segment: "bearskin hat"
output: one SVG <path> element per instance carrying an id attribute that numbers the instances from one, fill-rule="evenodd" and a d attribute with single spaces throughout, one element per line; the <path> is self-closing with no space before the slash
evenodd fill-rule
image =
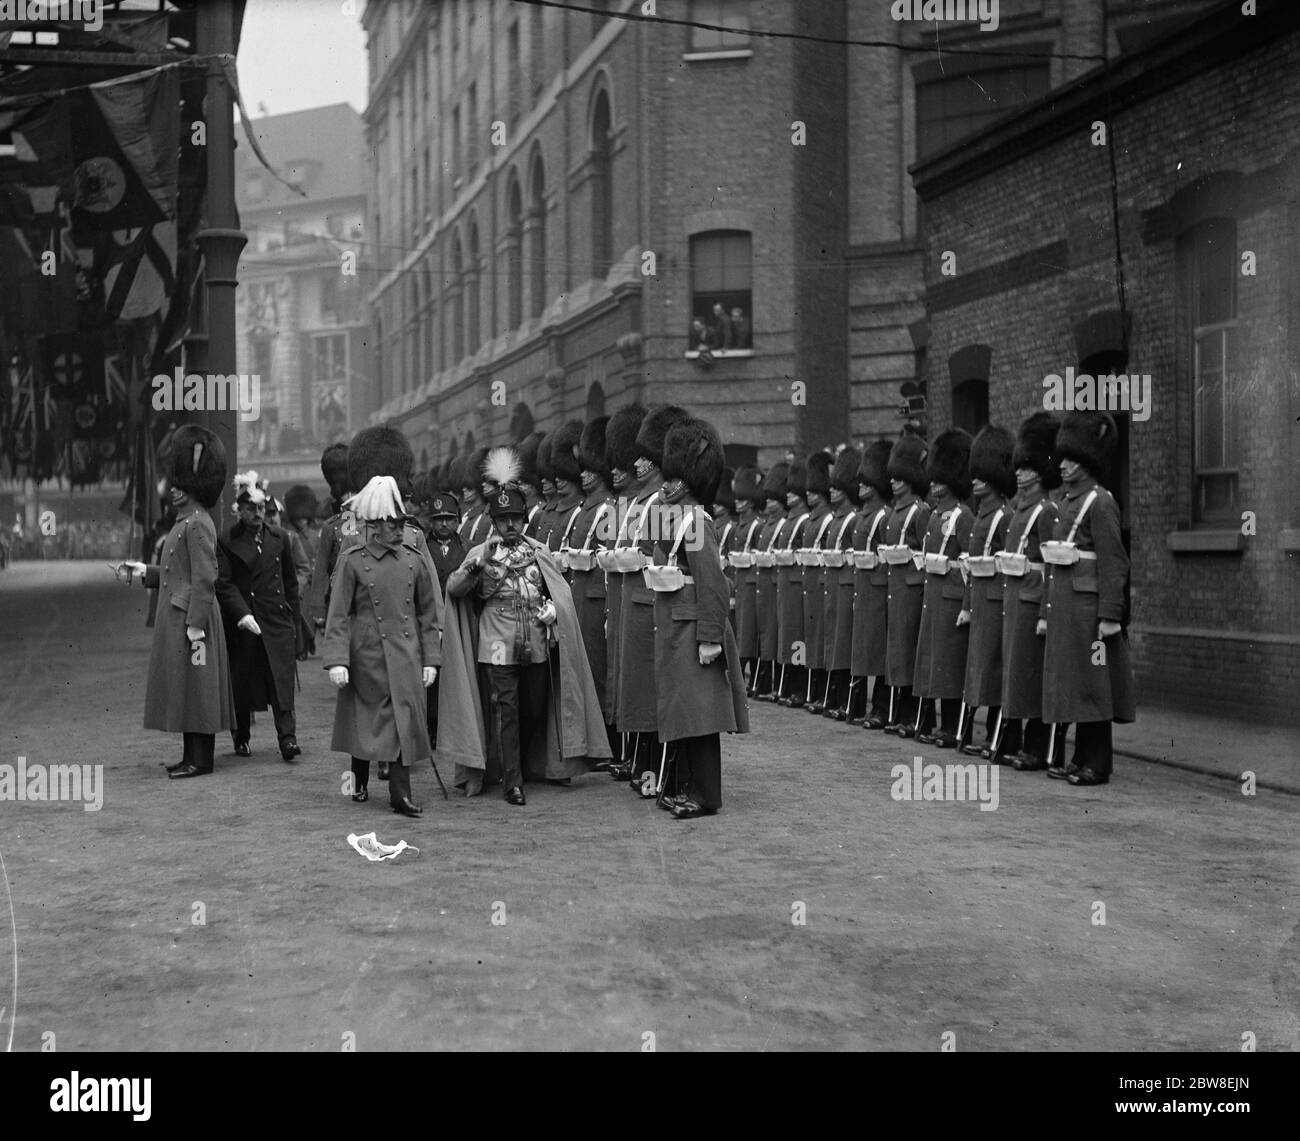
<path id="1" fill-rule="evenodd" d="M 667 429 L 662 446 L 662 462 L 658 463 L 665 480 L 681 479 L 698 502 L 704 505 L 712 505 L 718 501 L 725 464 L 724 448 L 716 429 L 708 422 L 700 419 L 688 417 L 674 423 Z"/>
<path id="2" fill-rule="evenodd" d="M 578 446 L 578 457 L 581 470 L 594 472 L 607 482 L 610 477 L 610 471 L 606 456 L 607 426 L 611 417 L 599 416 L 587 422 L 583 427 Z"/>
<path id="3" fill-rule="evenodd" d="M 1056 414 L 1046 411 L 1040 411 L 1033 414 L 1021 423 L 1012 461 L 1013 471 L 1024 466 L 1037 472 L 1045 489 L 1050 490 L 1058 486 L 1061 481 L 1058 458 L 1054 453 L 1056 438 L 1061 422 Z"/>
<path id="4" fill-rule="evenodd" d="M 291 520 L 300 518 L 314 519 L 318 508 L 318 500 L 314 491 L 308 485 L 298 484 L 289 488 L 285 495 L 284 501 L 286 517 Z"/>
<path id="5" fill-rule="evenodd" d="M 773 465 L 764 479 L 762 485 L 762 492 L 764 500 L 774 500 L 784 507 L 786 503 L 786 496 L 788 488 L 789 464 L 782 461 Z"/>
<path id="6" fill-rule="evenodd" d="M 481 486 L 485 479 L 484 471 L 489 451 L 488 447 L 480 447 L 469 454 L 465 462 L 462 474 L 463 483 L 462 488 L 468 486 L 481 495 Z"/>
<path id="7" fill-rule="evenodd" d="M 654 465 L 662 470 L 662 465 L 665 442 L 668 431 L 675 425 L 690 419 L 689 413 L 679 406 L 671 405 L 664 405 L 655 408 L 648 413 L 642 423 L 636 437 L 635 456 L 648 458 Z"/>
<path id="8" fill-rule="evenodd" d="M 958 500 L 968 499 L 971 491 L 970 466 L 971 436 L 960 428 L 950 428 L 937 436 L 927 458 L 926 473 L 930 484 L 944 484 Z"/>
<path id="9" fill-rule="evenodd" d="M 1071 459 L 1082 465 L 1097 479 L 1104 479 L 1109 473 L 1117 450 L 1118 430 L 1115 420 L 1109 413 L 1098 411 L 1066 413 L 1055 438 L 1055 452 L 1058 463 L 1062 459 Z"/>
<path id="10" fill-rule="evenodd" d="M 434 478 L 434 491 L 441 493 L 445 493 L 451 490 L 450 478 L 453 460 L 449 458 L 441 463 L 433 474 Z"/>
<path id="11" fill-rule="evenodd" d="M 535 488 L 540 487 L 540 478 L 538 468 L 538 450 L 543 436 L 542 432 L 533 432 L 518 444 L 517 448 L 521 469 L 519 482 Z"/>
<path id="12" fill-rule="evenodd" d="M 792 493 L 801 498 L 805 497 L 808 487 L 808 466 L 806 458 L 796 458 L 789 466 L 787 477 L 787 493 Z"/>
<path id="13" fill-rule="evenodd" d="M 735 474 L 732 468 L 724 466 L 721 474 L 718 488 L 713 503 L 723 506 L 734 515 L 737 509 L 736 498 L 732 486 Z"/>
<path id="14" fill-rule="evenodd" d="M 743 465 L 734 472 L 731 488 L 733 496 L 736 501 L 745 500 L 761 503 L 764 498 L 762 475 L 758 469 L 750 465 Z"/>
<path id="15" fill-rule="evenodd" d="M 349 490 L 348 461 L 349 450 L 347 444 L 335 443 L 326 448 L 322 454 L 320 468 L 329 488 L 332 499 L 340 500 L 346 496 Z"/>
<path id="16" fill-rule="evenodd" d="M 636 456 L 636 437 L 647 412 L 641 404 L 631 404 L 618 409 L 611 415 L 605 429 L 605 462 L 611 473 L 615 468 L 626 473 L 632 470 Z"/>
<path id="17" fill-rule="evenodd" d="M 166 467 L 162 468 L 170 485 L 192 497 L 204 507 L 209 509 L 216 505 L 226 484 L 227 462 L 224 446 L 218 437 L 211 431 L 198 425 L 186 424 L 174 430 L 167 443 Z"/>
<path id="18" fill-rule="evenodd" d="M 354 436 L 348 450 L 348 479 L 351 490 L 357 492 L 366 486 L 377 475 L 392 475 L 403 495 L 409 493 L 415 462 L 413 452 L 403 433 L 391 427 L 379 426 L 362 429 Z"/>
<path id="19" fill-rule="evenodd" d="M 854 505 L 860 502 L 857 474 L 862 459 L 860 451 L 851 446 L 845 446 L 835 458 L 830 475 L 831 486 L 844 492 Z"/>
<path id="20" fill-rule="evenodd" d="M 906 433 L 892 445 L 885 473 L 889 479 L 902 481 L 910 485 L 918 495 L 923 495 L 928 489 L 928 481 L 925 468 L 927 449 L 925 441 L 918 436 Z"/>
<path id="21" fill-rule="evenodd" d="M 1012 460 L 1015 444 L 1015 440 L 1011 432 L 1000 426 L 988 424 L 977 434 L 971 446 L 969 469 L 972 479 L 977 478 L 988 484 L 1004 497 L 1010 497 L 1015 493 L 1016 485 Z"/>
<path id="22" fill-rule="evenodd" d="M 552 441 L 554 435 L 553 431 L 544 435 L 539 443 L 537 453 L 537 469 L 540 480 L 554 482 L 555 474 L 551 459 Z"/>
<path id="23" fill-rule="evenodd" d="M 827 451 L 819 451 L 811 452 L 807 458 L 807 481 L 806 486 L 807 492 L 820 494 L 823 498 L 828 496 L 830 488 L 830 472 L 833 462 L 831 455 Z"/>
<path id="24" fill-rule="evenodd" d="M 459 496 L 463 487 L 463 478 L 465 463 L 465 457 L 455 457 L 449 460 L 444 479 L 444 489 L 454 492 Z"/>
<path id="25" fill-rule="evenodd" d="M 858 482 L 872 488 L 887 502 L 892 499 L 893 492 L 887 473 L 893 445 L 886 439 L 876 439 L 863 453 L 857 475 Z"/>
<path id="26" fill-rule="evenodd" d="M 575 484 L 580 481 L 581 467 L 577 453 L 583 430 L 582 422 L 575 419 L 561 424 L 555 431 L 551 440 L 550 460 L 555 480 L 566 480 Z"/>

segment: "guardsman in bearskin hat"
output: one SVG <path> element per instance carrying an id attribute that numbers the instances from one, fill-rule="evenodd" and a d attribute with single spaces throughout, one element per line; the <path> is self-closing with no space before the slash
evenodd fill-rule
<path id="1" fill-rule="evenodd" d="M 853 529 L 856 522 L 859 497 L 856 474 L 862 457 L 856 448 L 844 445 L 836 456 L 830 475 L 830 499 L 832 521 L 823 541 L 824 641 L 823 661 L 828 675 L 818 711 L 824 716 L 841 721 L 846 721 L 850 678 L 855 573 L 851 555 Z"/>
<path id="2" fill-rule="evenodd" d="M 776 688 L 778 684 L 777 664 L 779 633 L 778 570 L 775 565 L 775 550 L 780 544 L 787 526 L 787 483 L 790 464 L 782 461 L 773 465 L 762 482 L 763 520 L 754 546 L 756 619 L 758 634 L 758 663 L 751 687 L 751 696 L 758 700 L 775 701 L 779 695 Z"/>
<path id="3" fill-rule="evenodd" d="M 617 746 L 616 733 L 612 726 L 607 687 L 606 598 L 606 571 L 597 564 L 597 555 L 612 544 L 616 523 L 616 505 L 609 486 L 611 472 L 606 457 L 606 431 L 610 417 L 602 416 L 589 421 L 583 428 L 575 448 L 583 500 L 572 526 L 564 554 L 575 608 L 597 694 L 606 723 L 611 751 Z M 613 761 L 602 761 L 593 766 L 600 771 L 609 771 Z"/>
<path id="4" fill-rule="evenodd" d="M 823 549 L 831 532 L 832 512 L 829 500 L 832 456 L 823 450 L 808 456 L 808 468 L 806 497 L 810 510 L 804 531 L 804 548 L 801 552 L 803 587 L 803 615 L 805 639 L 809 666 L 804 708 L 811 713 L 821 712 L 827 677 L 825 658 L 826 646 L 824 575 L 822 563 Z"/>
<path id="5" fill-rule="evenodd" d="M 757 468 L 747 465 L 737 469 L 731 481 L 731 493 L 737 516 L 727 557 L 733 579 L 735 628 L 742 666 L 751 696 L 757 681 L 757 664 L 759 656 L 757 601 L 757 571 L 753 560 L 756 540 L 763 526 L 761 475 Z"/>
<path id="6" fill-rule="evenodd" d="M 1064 777 L 1074 786 L 1106 784 L 1112 771 L 1112 722 L 1131 723 L 1136 715 L 1124 603 L 1130 563 L 1122 542 L 1120 511 L 1111 493 L 1098 482 L 1111 469 L 1117 444 L 1117 427 L 1112 417 L 1106 412 L 1072 412 L 1065 415 L 1054 444 L 1065 489 L 1052 541 L 1043 546 L 1047 581 L 1041 617 L 1045 630 L 1043 695 L 1043 718 L 1059 736 L 1070 721 L 1075 723 L 1075 749 L 1070 765 L 1048 770 L 1049 776 Z"/>
<path id="7" fill-rule="evenodd" d="M 467 552 L 458 532 L 460 517 L 458 500 L 453 493 L 435 490 L 425 504 L 428 519 L 427 544 L 441 587 L 444 600 L 450 575 L 461 565 Z M 430 739 L 436 748 L 437 740 L 437 704 L 438 684 L 435 678 L 434 684 L 427 689 L 427 716 Z"/>
<path id="8" fill-rule="evenodd" d="M 735 627 L 736 585 L 735 573 L 730 564 L 730 554 L 734 535 L 736 518 L 735 501 L 731 489 L 731 482 L 734 477 L 734 469 L 724 466 L 718 485 L 718 502 L 708 506 L 718 536 L 719 552 L 725 577 L 730 588 L 729 617 L 734 633 Z"/>
<path id="9" fill-rule="evenodd" d="M 971 491 L 969 466 L 971 438 L 964 430 L 953 428 L 938 435 L 931 449 L 927 464 L 932 512 L 923 541 L 925 584 L 913 684 L 914 692 L 922 704 L 913 727 L 918 741 L 944 748 L 956 747 L 962 732 L 961 703 L 969 638 L 968 623 L 959 621 L 965 596 L 960 557 L 969 551 L 974 518 L 966 503 Z M 938 719 L 932 718 L 933 701 L 939 702 Z"/>
<path id="10" fill-rule="evenodd" d="M 351 755 L 354 801 L 367 801 L 370 762 L 377 761 L 387 767 L 391 809 L 406 816 L 419 816 L 423 808 L 412 800 L 410 773 L 417 761 L 433 758 L 427 723 L 427 689 L 434 684 L 441 658 L 439 630 L 443 594 L 427 558 L 411 540 L 418 532 L 409 527 L 396 480 L 388 475 L 374 476 L 348 503 L 358 528 L 358 541 L 342 553 L 335 573 L 323 647 L 324 666 L 338 692 L 331 748 Z"/>
<path id="11" fill-rule="evenodd" d="M 471 550 L 448 584 L 449 613 L 445 631 L 439 707 L 439 753 L 456 762 L 456 784 L 473 796 L 486 784 L 500 778 L 508 804 L 524 805 L 524 777 L 560 784 L 587 770 L 587 760 L 608 758 L 610 750 L 569 586 L 549 549 L 525 535 L 526 502 L 516 483 L 518 460 L 511 448 L 495 449 L 486 475 L 500 488 L 489 507 L 494 534 Z M 487 685 L 480 690 L 480 671 Z"/>
<path id="12" fill-rule="evenodd" d="M 515 448 L 519 461 L 520 473 L 516 483 L 525 496 L 527 533 L 534 538 L 535 524 L 542 507 L 541 480 L 538 471 L 538 450 L 543 437 L 542 432 L 533 432 L 520 442 Z"/>
<path id="13" fill-rule="evenodd" d="M 864 453 L 857 474 L 860 507 L 853 532 L 854 597 L 851 660 L 851 694 L 848 722 L 872 730 L 883 729 L 887 723 L 889 707 L 889 686 L 885 675 L 888 649 L 888 565 L 879 557 L 878 550 L 885 537 L 893 491 L 886 473 L 892 447 L 890 440 L 880 439 L 871 444 Z M 868 682 L 875 678 L 873 688 L 868 695 Z"/>
<path id="14" fill-rule="evenodd" d="M 981 430 L 971 445 L 970 471 L 976 514 L 966 565 L 966 593 L 963 612 L 970 625 L 963 698 L 968 713 L 961 750 L 968 755 L 990 756 L 1000 708 L 1002 684 L 1002 634 L 1003 584 L 996 568 L 996 552 L 1003 549 L 1012 511 L 1006 502 L 1015 492 L 1016 486 L 1012 460 L 1016 439 L 1007 429 L 991 424 Z M 988 709 L 984 744 L 967 743 L 972 735 L 976 711 L 981 706 Z"/>
<path id="15" fill-rule="evenodd" d="M 279 528 L 265 523 L 267 495 L 255 471 L 235 476 L 237 522 L 217 542 L 219 574 L 216 589 L 225 622 L 234 695 L 236 723 L 233 735 L 236 756 L 250 756 L 251 712 L 272 709 L 281 755 L 287 762 L 302 754 L 296 739 L 295 713 L 297 576 L 288 539 Z"/>
<path id="16" fill-rule="evenodd" d="M 145 587 L 160 592 L 145 690 L 144 728 L 183 734 L 182 759 L 165 767 L 174 780 L 202 775 L 213 771 L 216 733 L 234 727 L 234 709 L 225 632 L 215 594 L 219 570 L 216 549 L 216 529 L 208 511 L 218 503 L 227 475 L 225 450 L 216 434 L 196 425 L 183 425 L 170 436 L 160 463 L 166 499 L 177 517 L 166 537 L 158 565 L 130 561 L 118 564 L 117 572 L 129 571 L 127 581 L 138 572 Z"/>
<path id="17" fill-rule="evenodd" d="M 900 736 L 913 736 L 918 704 L 912 690 L 926 575 L 922 566 L 916 566 L 930 519 L 931 510 L 922 498 L 930 488 L 924 465 L 927 454 L 926 443 L 918 436 L 906 434 L 893 444 L 886 470 L 894 496 L 880 552 L 888 567 L 887 622 L 888 638 L 886 676 L 890 686 L 890 711 L 885 731 Z"/>
<path id="18" fill-rule="evenodd" d="M 1048 767 L 1049 730 L 1042 720 L 1044 638 L 1036 631 L 1044 590 L 1044 568 L 1040 544 L 1051 540 L 1058 517 L 1058 506 L 1047 494 L 1060 485 L 1060 466 L 1053 452 L 1060 420 L 1054 413 L 1044 411 L 1033 414 L 1021 424 L 1012 463 L 1018 492 L 1003 549 L 996 556 L 1003 586 L 1001 730 L 997 734 L 997 756 L 1011 758 L 1014 769 L 1034 772 Z M 1064 733 L 1057 743 L 1058 758 L 1064 751 Z"/>
<path id="19" fill-rule="evenodd" d="M 662 759 L 661 746 L 657 733 L 657 701 L 654 687 L 655 629 L 654 593 L 636 568 L 650 561 L 662 515 L 654 509 L 661 503 L 663 448 L 669 429 L 690 418 L 686 410 L 669 404 L 651 410 L 643 420 L 636 437 L 634 470 L 638 481 L 638 493 L 628 511 L 626 553 L 615 553 L 631 571 L 624 580 L 619 637 L 618 693 L 615 700 L 618 730 L 633 735 L 632 766 L 628 776 L 643 797 L 655 797 L 654 783 L 639 782 L 643 773 L 657 774 Z"/>
<path id="20" fill-rule="evenodd" d="M 458 530 L 461 538 L 467 549 L 483 541 L 491 530 L 491 524 L 487 512 L 484 466 L 488 453 L 488 448 L 480 448 L 470 454 L 465 460 L 461 476 L 461 503 L 463 518 Z"/>
<path id="21" fill-rule="evenodd" d="M 582 510 L 583 500 L 580 463 L 577 452 L 583 429 L 582 421 L 570 420 L 560 425 L 551 437 L 550 464 L 556 489 L 555 510 L 556 523 L 548 537 L 548 547 L 554 554 L 563 551 L 571 545 L 575 525 Z M 562 556 L 559 560 L 562 570 L 568 569 Z"/>
<path id="22" fill-rule="evenodd" d="M 551 458 L 551 454 L 554 431 L 543 435 L 538 444 L 537 453 L 537 468 L 540 487 L 540 505 L 535 519 L 532 537 L 549 544 L 551 533 L 557 525 L 557 517 L 556 506 L 557 494 Z"/>
<path id="23" fill-rule="evenodd" d="M 332 513 L 323 525 L 319 533 L 310 584 L 307 612 L 315 630 L 322 631 L 327 613 L 329 587 L 334 567 L 345 538 L 343 533 L 345 524 L 343 501 L 349 493 L 348 472 L 348 445 L 337 443 L 326 448 L 321 457 L 320 468 L 329 488 Z"/>
<path id="24" fill-rule="evenodd" d="M 626 545 L 628 540 L 628 519 L 640 485 L 635 474 L 636 438 L 647 411 L 637 403 L 615 410 L 606 427 L 606 463 L 610 471 L 610 484 L 616 498 L 616 513 L 614 534 L 609 550 L 598 551 L 597 564 L 605 572 L 606 584 L 606 670 L 604 710 L 607 723 L 617 732 L 617 711 L 619 652 L 619 640 L 624 584 L 627 576 L 613 562 L 612 548 Z M 625 735 L 620 734 L 619 748 L 610 773 L 617 779 L 630 779 L 631 765 L 628 755 L 629 743 Z"/>
<path id="25" fill-rule="evenodd" d="M 647 783 L 657 787 L 663 805 L 679 820 L 716 814 L 722 803 L 720 733 L 748 731 L 748 713 L 738 648 L 728 618 L 729 586 L 722 572 L 715 524 L 703 505 L 715 502 L 724 467 L 722 443 L 714 427 L 703 420 L 690 419 L 674 424 L 667 433 L 662 452 L 663 499 L 655 508 L 663 521 L 653 544 L 653 567 L 643 575 L 653 594 L 654 672 L 658 731 L 666 755 L 658 778 L 647 772 Z M 669 785 L 665 766 L 670 750 L 675 780 Z"/>
<path id="26" fill-rule="evenodd" d="M 808 460 L 796 458 L 790 465 L 787 477 L 787 526 L 775 552 L 778 605 L 778 634 L 777 661 L 780 667 L 778 703 L 790 707 L 800 707 L 805 703 L 808 684 L 808 660 L 804 622 L 803 587 L 803 567 L 798 563 L 799 553 L 804 547 L 805 526 L 810 514 L 806 497 L 808 482 Z"/>

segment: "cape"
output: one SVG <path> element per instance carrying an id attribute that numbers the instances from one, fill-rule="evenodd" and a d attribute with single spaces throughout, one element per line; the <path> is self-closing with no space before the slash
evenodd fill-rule
<path id="1" fill-rule="evenodd" d="M 570 589 L 547 546 L 526 535 L 523 540 L 534 549 L 538 566 L 558 615 L 555 625 L 559 653 L 550 656 L 552 694 L 548 709 L 545 773 L 551 780 L 587 772 L 586 758 L 611 758 L 611 751 Z M 436 753 L 455 764 L 454 784 L 469 796 L 480 794 L 486 780 L 500 780 L 499 763 L 488 756 L 487 735 L 488 701 L 478 682 L 478 601 L 472 593 L 460 598 L 447 595 L 438 696 L 438 728 Z M 478 544 L 467 553 L 466 560 L 476 555 L 486 544 Z"/>

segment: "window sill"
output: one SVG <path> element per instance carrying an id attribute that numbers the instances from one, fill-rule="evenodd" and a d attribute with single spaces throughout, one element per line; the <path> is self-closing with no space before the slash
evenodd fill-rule
<path id="1" fill-rule="evenodd" d="M 1284 528 L 1281 532 L 1281 546 L 1283 551 L 1290 553 L 1300 553 L 1300 529 L 1294 528 Z"/>
<path id="2" fill-rule="evenodd" d="M 741 49 L 689 52 L 683 54 L 683 60 L 689 62 L 700 62 L 743 59 L 751 58 L 754 54 L 751 48 Z"/>
<path id="3" fill-rule="evenodd" d="M 1242 552 L 1246 547 L 1245 537 L 1239 529 L 1204 529 L 1167 532 L 1166 543 L 1168 549 L 1175 554 L 1225 553 Z"/>
<path id="4" fill-rule="evenodd" d="M 727 359 L 741 359 L 752 358 L 755 354 L 753 349 L 734 349 L 730 350 L 718 349 L 709 351 L 714 360 Z M 697 350 L 689 350 L 684 353 L 685 358 L 691 360 L 699 360 L 701 353 Z"/>

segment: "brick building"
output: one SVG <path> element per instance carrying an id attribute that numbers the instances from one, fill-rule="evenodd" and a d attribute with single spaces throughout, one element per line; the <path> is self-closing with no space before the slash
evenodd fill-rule
<path id="1" fill-rule="evenodd" d="M 1122 449 L 1111 483 L 1120 501 L 1132 557 L 1132 634 L 1143 699 L 1241 715 L 1292 715 L 1300 667 L 1300 610 L 1295 583 L 1300 517 L 1295 470 L 1300 444 L 1300 8 L 1287 0 L 1261 0 L 1253 17 L 1231 2 L 1100 73 L 1085 75 L 1019 115 L 919 164 L 913 171 L 926 219 L 926 375 L 933 424 L 960 421 L 973 392 L 986 402 L 993 421 L 1011 425 L 1044 404 L 1044 378 L 1067 372 L 1150 376 L 1150 408 L 1119 415 Z"/>

